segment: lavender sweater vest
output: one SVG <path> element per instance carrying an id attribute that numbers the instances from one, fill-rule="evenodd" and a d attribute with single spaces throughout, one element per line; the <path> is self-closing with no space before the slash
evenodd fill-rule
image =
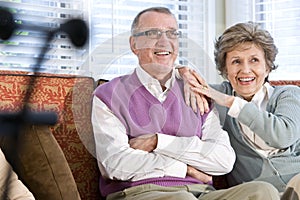
<path id="1" fill-rule="evenodd" d="M 144 134 L 156 132 L 181 137 L 197 136 L 201 138 L 201 128 L 208 114 L 202 116 L 193 112 L 193 110 L 185 104 L 183 93 L 183 81 L 176 79 L 175 83 L 168 93 L 166 100 L 162 103 L 151 94 L 140 82 L 135 72 L 132 74 L 116 78 L 100 86 L 95 90 L 94 94 L 106 104 L 110 108 L 117 118 L 122 122 L 126 129 L 129 138 L 133 138 Z M 101 177 L 100 180 L 100 189 L 103 196 L 107 196 L 108 194 L 122 190 L 126 188 L 143 184 L 155 184 L 163 186 L 174 186 L 192 184 L 203 184 L 203 183 L 191 177 L 188 176 L 184 178 L 170 177 L 164 177 L 152 178 L 133 182 L 131 181 L 124 181 L 108 180 Z"/>

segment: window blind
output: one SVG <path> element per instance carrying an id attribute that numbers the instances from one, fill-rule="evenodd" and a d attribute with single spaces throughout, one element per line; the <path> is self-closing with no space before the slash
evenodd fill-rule
<path id="1" fill-rule="evenodd" d="M 34 67 L 38 68 L 42 71 L 58 73 L 76 73 L 80 68 L 84 60 L 85 54 L 86 52 L 84 48 L 80 49 L 74 47 L 69 40 L 67 35 L 64 33 L 57 33 L 48 45 L 50 49 L 44 56 L 44 62 L 39 66 L 35 66 L 41 50 L 44 46 L 47 35 L 46 31 L 40 31 L 40 29 L 47 30 L 58 28 L 69 19 L 74 18 L 84 18 L 83 0 L 63 0 L 59 1 L 51 0 L 0 0 L 0 8 L 7 10 L 13 14 L 15 23 L 19 24 L 19 27 L 7 41 L 0 40 L 0 69 L 9 70 L 16 70 L 31 71 Z M 30 26 L 37 27 L 33 31 Z"/>
<path id="2" fill-rule="evenodd" d="M 136 66 L 137 62 L 136 58 L 131 52 L 128 39 L 130 35 L 130 28 L 132 20 L 138 12 L 148 7 L 155 6 L 166 6 L 174 13 L 179 23 L 179 28 L 183 34 L 183 38 L 180 39 L 180 51 L 177 63 L 181 64 L 188 65 L 205 75 L 209 73 L 208 67 L 208 63 L 212 63 L 208 55 L 207 46 L 211 45 L 212 41 L 207 39 L 215 34 L 210 30 L 214 30 L 214 23 L 208 24 L 207 16 L 214 13 L 207 5 L 215 1 L 201 0 L 203 1 L 194 0 L 150 0 L 77 0 L 0 0 L 0 7 L 8 9 L 14 14 L 16 22 L 22 24 L 28 24 L 49 29 L 58 27 L 67 20 L 73 18 L 78 18 L 85 19 L 89 22 L 90 36 L 88 48 L 76 49 L 71 45 L 67 36 L 63 33 L 58 33 L 49 45 L 50 49 L 45 56 L 45 60 L 41 66 L 35 66 L 40 51 L 43 46 L 46 35 L 42 32 L 35 30 L 31 30 L 21 29 L 16 31 L 12 37 L 5 41 L 0 41 L 0 69 L 19 70 L 26 70 L 30 71 L 33 67 L 39 67 L 41 71 L 57 73 L 78 73 L 81 71 L 96 78 L 107 78 L 107 79 L 130 72 Z"/>
<path id="3" fill-rule="evenodd" d="M 207 32 L 206 25 L 207 5 L 206 0 L 201 1 L 197 0 L 166 0 L 162 2 L 161 0 L 128 0 L 124 1 L 120 0 L 92 0 L 90 6 L 91 26 L 90 55 L 85 67 L 89 67 L 93 77 L 107 79 L 127 73 L 133 70 L 137 64 L 137 59 L 131 52 L 129 44 L 129 40 L 131 24 L 137 13 L 146 8 L 154 6 L 164 6 L 169 8 L 175 15 L 178 21 L 180 30 L 183 34 L 183 38 L 180 39 L 180 48 L 179 57 L 177 63 L 195 67 L 203 73 L 207 72 L 203 66 L 207 66 L 205 62 L 207 58 L 207 53 L 203 53 L 206 43 Z"/>
<path id="4" fill-rule="evenodd" d="M 278 55 L 276 59 L 276 64 L 278 64 L 278 69 L 274 71 L 270 74 L 270 79 L 279 80 L 287 79 L 288 80 L 298 80 L 300 76 L 300 22 L 300 0 L 254 0 L 254 11 L 255 21 L 261 24 L 263 28 L 267 29 L 272 35 L 274 39 L 279 51 Z"/>
<path id="5" fill-rule="evenodd" d="M 238 22 L 253 21 L 260 24 L 264 28 L 269 31 L 274 39 L 275 43 L 278 48 L 279 52 L 276 58 L 275 64 L 277 64 L 278 68 L 270 73 L 269 80 L 299 80 L 300 74 L 300 24 L 300 0 L 247 0 L 240 2 L 237 0 L 226 0 L 226 28 Z M 231 12 L 234 10 L 242 11 L 244 12 Z"/>

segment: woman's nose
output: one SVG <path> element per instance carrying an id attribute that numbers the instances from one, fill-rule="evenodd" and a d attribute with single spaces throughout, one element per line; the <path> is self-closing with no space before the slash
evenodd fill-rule
<path id="1" fill-rule="evenodd" d="M 249 63 L 244 62 L 241 66 L 241 71 L 245 73 L 250 73 L 251 71 L 251 65 L 250 67 Z"/>

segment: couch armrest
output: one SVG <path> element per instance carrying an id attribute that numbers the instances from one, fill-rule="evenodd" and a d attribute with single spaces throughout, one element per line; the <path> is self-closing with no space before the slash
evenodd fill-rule
<path id="1" fill-rule="evenodd" d="M 0 138 L 0 145 L 7 159 L 10 163 L 20 179 L 28 188 L 32 192 L 36 199 L 47 200 L 57 200 L 70 199 L 79 200 L 80 198 L 75 181 L 66 159 L 60 147 L 51 132 L 48 126 L 33 126 L 33 125 L 25 128 L 19 132 L 17 136 L 6 134 L 2 134 Z"/>

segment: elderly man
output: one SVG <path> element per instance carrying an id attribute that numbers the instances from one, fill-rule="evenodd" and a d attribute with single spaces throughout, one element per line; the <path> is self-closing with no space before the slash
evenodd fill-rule
<path id="1" fill-rule="evenodd" d="M 139 64 L 132 74 L 118 77 L 98 87 L 94 93 L 92 118 L 98 163 L 102 175 L 100 179 L 100 189 L 102 193 L 108 200 L 117 199 L 151 200 L 158 199 L 186 200 L 199 199 L 229 199 L 233 200 L 252 199 L 262 200 L 269 199 L 279 199 L 277 191 L 271 184 L 260 182 L 247 183 L 225 190 L 216 191 L 212 186 L 212 175 L 221 175 L 231 171 L 235 160 L 235 154 L 230 144 L 228 134 L 221 127 L 216 110 L 210 104 L 210 111 L 203 115 L 198 114 L 185 104 L 183 92 L 183 82 L 175 77 L 174 63 L 177 57 L 179 44 L 178 39 L 180 35 L 175 17 L 168 9 L 160 7 L 145 9 L 137 15 L 132 24 L 132 34 L 130 38 L 130 46 L 132 51 L 138 58 Z"/>

